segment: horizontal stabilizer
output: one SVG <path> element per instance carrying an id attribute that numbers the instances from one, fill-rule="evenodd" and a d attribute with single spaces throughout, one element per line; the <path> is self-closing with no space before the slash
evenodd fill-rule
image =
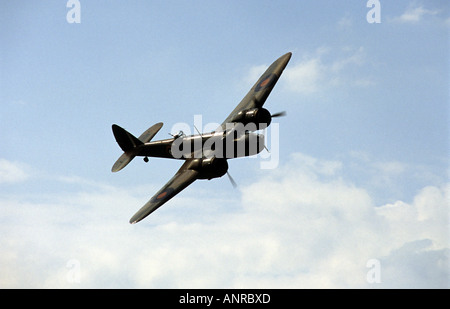
<path id="1" fill-rule="evenodd" d="M 150 141 L 159 131 L 162 128 L 163 124 L 162 122 L 161 122 L 154 125 L 148 129 L 143 133 L 141 135 L 138 139 L 144 143 L 146 143 Z"/>
<path id="2" fill-rule="evenodd" d="M 117 172 L 124 168 L 135 156 L 135 155 L 126 152 L 124 153 L 123 153 L 115 163 L 113 166 L 111 171 L 113 172 Z"/>

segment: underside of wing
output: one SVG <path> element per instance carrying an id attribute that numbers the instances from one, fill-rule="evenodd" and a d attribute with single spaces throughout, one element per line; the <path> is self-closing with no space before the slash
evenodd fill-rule
<path id="1" fill-rule="evenodd" d="M 130 219 L 130 223 L 134 224 L 142 220 L 169 200 L 188 186 L 197 179 L 198 173 L 197 171 L 185 168 L 190 162 L 186 161 L 173 177 L 163 187 Z"/>
<path id="2" fill-rule="evenodd" d="M 234 120 L 240 112 L 254 108 L 261 108 L 277 82 L 288 63 L 292 55 L 293 54 L 289 52 L 279 58 L 268 68 L 251 89 L 238 105 L 225 120 L 221 125 L 216 131 L 220 130 L 225 131 L 226 129 L 226 124 L 235 122 Z"/>

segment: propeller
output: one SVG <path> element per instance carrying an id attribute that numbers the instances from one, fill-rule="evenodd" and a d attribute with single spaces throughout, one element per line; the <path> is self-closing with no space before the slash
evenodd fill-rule
<path id="1" fill-rule="evenodd" d="M 283 112 L 279 112 L 271 115 L 272 118 L 282 117 L 286 116 L 286 111 L 281 111 Z"/>
<path id="2" fill-rule="evenodd" d="M 227 174 L 230 181 L 234 188 L 237 188 L 237 184 L 236 183 L 228 171 L 227 170 Z"/>
<path id="3" fill-rule="evenodd" d="M 286 111 L 281 111 L 283 112 L 279 112 L 271 115 L 271 118 L 283 117 L 286 116 L 287 112 L 286 114 Z M 265 150 L 269 153 L 270 153 L 269 149 L 264 145 Z"/>

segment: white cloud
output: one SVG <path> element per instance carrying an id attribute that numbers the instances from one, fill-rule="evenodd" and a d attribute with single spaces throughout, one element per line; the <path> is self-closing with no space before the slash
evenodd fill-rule
<path id="1" fill-rule="evenodd" d="M 343 17 L 339 20 L 337 24 L 339 28 L 341 28 L 343 30 L 347 30 L 353 26 L 353 22 L 351 18 L 350 18 L 348 14 L 347 15 Z"/>
<path id="2" fill-rule="evenodd" d="M 364 62 L 365 55 L 364 48 L 360 47 L 356 49 L 349 47 L 347 47 L 343 49 L 346 53 L 345 57 L 341 58 L 339 58 L 333 62 L 330 66 L 330 69 L 334 72 L 339 72 L 346 68 L 350 66 L 356 65 L 357 66 L 362 65 Z"/>
<path id="3" fill-rule="evenodd" d="M 23 164 L 20 164 L 16 162 L 12 162 L 5 159 L 0 158 L 0 184 L 11 183 L 17 183 L 22 182 L 28 179 L 29 175 L 26 171 L 26 169 Z"/>
<path id="4" fill-rule="evenodd" d="M 420 6 L 418 7 L 411 7 L 406 10 L 402 15 L 396 18 L 394 18 L 394 22 L 395 21 L 403 23 L 417 23 L 424 19 L 427 16 L 431 16 L 439 14 L 439 10 L 429 10 L 422 7 L 424 6 Z"/>
<path id="5" fill-rule="evenodd" d="M 346 85 L 356 87 L 365 87 L 374 85 L 374 81 L 367 76 L 363 76 L 359 72 L 362 68 L 365 62 L 365 51 L 363 47 L 354 48 L 352 47 L 345 47 L 338 50 L 334 50 L 324 47 L 317 49 L 313 55 L 298 55 L 294 58 L 294 62 L 288 66 L 283 74 L 282 82 L 285 86 L 287 90 L 300 94 L 307 95 L 314 94 L 337 86 Z M 295 63 L 295 58 L 302 58 L 300 62 Z"/>
<path id="6" fill-rule="evenodd" d="M 376 83 L 365 70 L 364 66 L 366 63 L 366 52 L 363 46 L 357 47 L 345 46 L 338 49 L 323 46 L 318 48 L 313 52 L 295 53 L 289 65 L 287 66 L 279 83 L 283 85 L 287 91 L 303 95 L 314 95 L 323 91 L 343 86 L 358 87 L 370 87 L 375 85 Z M 268 67 L 268 65 L 257 65 L 251 67 L 248 71 L 243 80 L 246 85 L 246 89 L 255 83 Z"/>
<path id="7" fill-rule="evenodd" d="M 283 76 L 283 78 L 286 84 L 288 89 L 295 92 L 305 94 L 309 94 L 317 92 L 320 88 L 320 84 L 324 78 L 325 74 L 325 67 L 321 62 L 320 58 L 314 58 L 305 60 L 291 67 L 287 68 Z"/>
<path id="8" fill-rule="evenodd" d="M 431 249 L 433 242 L 429 239 L 422 239 L 403 244 L 400 248 L 392 251 L 389 256 L 381 258 L 380 262 L 382 270 L 381 279 L 383 288 L 395 288 L 399 286 L 406 288 L 431 288 L 444 289 L 450 287 L 449 260 L 450 251 L 448 248 L 435 250 Z M 433 278 L 431 281 L 429 278 Z"/>
<path id="9" fill-rule="evenodd" d="M 447 248 L 450 240 L 448 231 L 449 217 L 450 186 L 446 185 L 439 188 L 431 186 L 423 188 L 414 198 L 413 202 L 410 204 L 400 201 L 390 204 L 385 205 L 377 209 L 377 213 L 385 217 L 390 225 L 390 229 L 393 233 L 390 241 L 394 242 L 396 246 L 400 247 L 404 243 L 427 239 L 430 242 L 426 249 L 433 249 L 437 250 Z"/>
<path id="10" fill-rule="evenodd" d="M 129 225 L 127 219 L 146 198 L 142 192 L 98 184 L 77 178 L 67 178 L 63 180 L 82 184 L 82 189 L 74 193 L 56 193 L 51 201 L 46 197 L 43 201 L 16 199 L 0 199 L 1 234 L 8 236 L 0 239 L 1 248 L 0 267 L 5 270 L 0 276 L 0 287 L 68 287 L 223 288 L 271 288 L 415 287 L 448 287 L 443 279 L 448 278 L 448 211 L 449 185 L 427 186 L 414 196 L 411 203 L 402 200 L 377 207 L 367 189 L 343 177 L 348 166 L 345 161 L 325 160 L 298 153 L 278 169 L 266 172 L 251 185 L 241 188 L 241 196 L 230 199 L 218 198 L 208 191 L 192 187 L 137 225 Z M 367 283 L 367 262 L 373 259 L 380 260 L 382 283 Z M 80 283 L 67 282 L 67 261 L 79 261 Z M 387 168 L 377 172 L 391 174 L 406 173 L 401 164 L 392 164 Z"/>

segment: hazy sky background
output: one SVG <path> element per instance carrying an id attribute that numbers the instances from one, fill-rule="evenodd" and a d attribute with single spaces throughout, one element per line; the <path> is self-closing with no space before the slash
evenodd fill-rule
<path id="1" fill-rule="evenodd" d="M 368 23 L 366 1 L 81 1 L 81 23 L 68 23 L 66 1 L 19 1 L 0 2 L 0 287 L 73 288 L 111 287 L 116 288 L 315 288 L 373 288 L 450 287 L 449 252 L 449 46 L 450 9 L 448 1 L 381 1 L 381 23 Z M 222 122 L 250 89 L 264 69 L 285 52 L 293 52 L 292 59 L 265 105 L 272 113 L 287 110 L 287 117 L 279 118 L 279 163 L 277 169 L 260 169 L 261 158 L 230 160 L 230 172 L 240 187 L 234 190 L 226 177 L 209 181 L 198 181 L 137 225 L 129 225 L 128 220 L 177 170 L 182 162 L 174 160 L 152 159 L 146 165 L 139 157 L 117 175 L 109 171 L 121 152 L 112 135 L 111 124 L 119 124 L 137 136 L 157 121 L 166 124 L 154 139 L 167 138 L 177 123 L 194 124 L 194 115 L 202 115 L 203 125 Z M 374 272 L 381 282 L 372 282 Z"/>

